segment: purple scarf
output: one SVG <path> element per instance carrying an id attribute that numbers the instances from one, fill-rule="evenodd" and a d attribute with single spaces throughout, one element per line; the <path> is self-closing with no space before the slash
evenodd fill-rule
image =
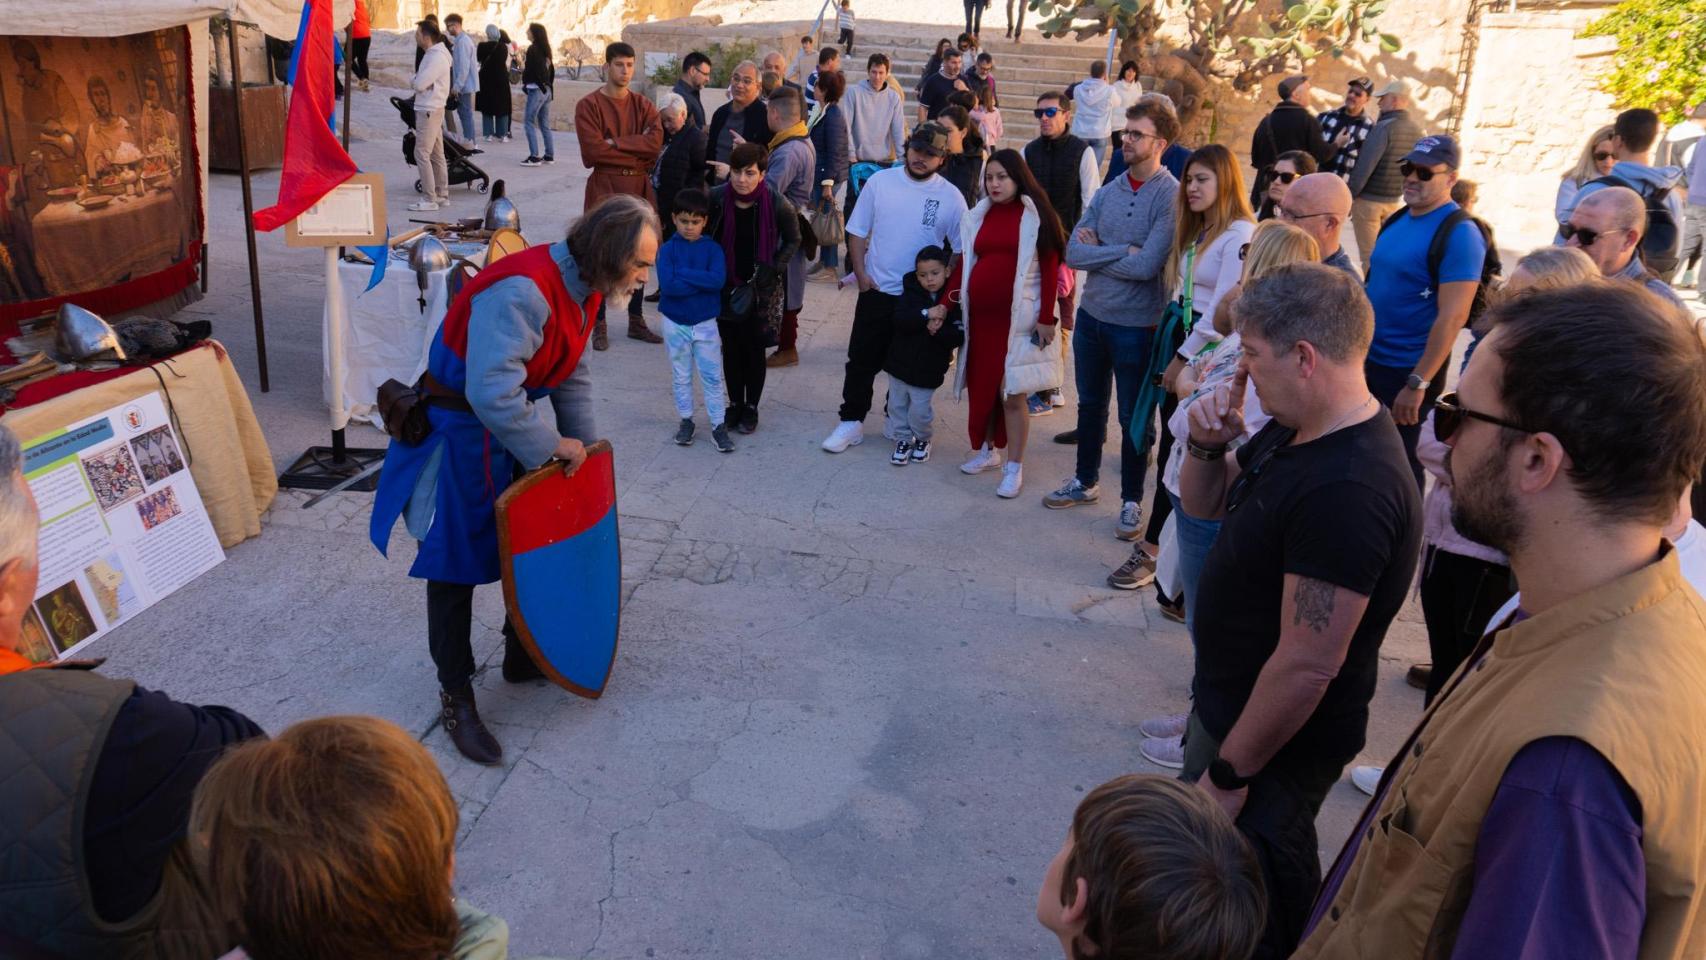
<path id="1" fill-rule="evenodd" d="M 736 201 L 754 202 L 753 212 L 756 219 L 755 227 L 757 240 L 755 262 L 764 264 L 774 257 L 778 240 L 775 229 L 772 193 L 766 182 L 761 181 L 754 195 L 738 195 L 731 184 L 725 192 L 719 232 L 719 241 L 725 256 L 727 283 L 732 288 L 749 282 L 752 278 L 736 276 L 735 234 Z"/>

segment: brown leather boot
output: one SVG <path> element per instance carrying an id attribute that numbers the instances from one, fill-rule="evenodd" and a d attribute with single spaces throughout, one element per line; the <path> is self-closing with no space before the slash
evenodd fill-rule
<path id="1" fill-rule="evenodd" d="M 799 361 L 797 350 L 793 348 L 781 348 L 766 358 L 766 367 L 771 368 L 777 368 L 797 365 Z"/>
<path id="2" fill-rule="evenodd" d="M 647 328 L 643 319 L 630 316 L 627 334 L 628 338 L 648 343 L 659 344 L 663 343 L 663 338 L 653 333 Z"/>
<path id="3" fill-rule="evenodd" d="M 592 338 L 592 346 L 595 351 L 606 351 L 609 347 L 606 318 L 602 314 L 597 318 Z"/>
<path id="4" fill-rule="evenodd" d="M 470 683 L 454 691 L 441 690 L 441 717 L 445 730 L 460 753 L 469 760 L 484 765 L 496 765 L 502 761 L 502 747 L 485 726 L 478 714 L 472 687 Z"/>

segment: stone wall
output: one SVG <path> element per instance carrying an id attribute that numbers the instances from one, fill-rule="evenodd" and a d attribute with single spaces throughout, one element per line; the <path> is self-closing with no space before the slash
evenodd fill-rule
<path id="1" fill-rule="evenodd" d="M 526 24 L 536 21 L 546 26 L 560 55 L 567 48 L 593 54 L 585 57 L 589 63 L 601 59 L 603 45 L 619 38 L 624 25 L 689 16 L 697 0 L 368 0 L 374 26 L 395 29 L 410 26 L 429 12 L 441 17 L 452 12 L 461 13 L 470 29 L 480 32 L 490 22 L 509 32 L 518 42 L 524 42 Z"/>

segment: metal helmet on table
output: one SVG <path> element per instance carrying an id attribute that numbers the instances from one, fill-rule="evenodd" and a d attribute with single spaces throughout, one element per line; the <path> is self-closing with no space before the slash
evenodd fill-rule
<path id="1" fill-rule="evenodd" d="M 59 306 L 55 327 L 54 350 L 62 360 L 70 361 L 125 360 L 126 355 L 112 327 L 100 316 L 84 308 L 65 302 Z"/>
<path id="2" fill-rule="evenodd" d="M 482 225 L 483 229 L 491 232 L 505 227 L 520 230 L 520 220 L 518 208 L 506 195 L 504 181 L 500 180 L 495 183 L 492 193 L 492 197 L 486 205 Z"/>

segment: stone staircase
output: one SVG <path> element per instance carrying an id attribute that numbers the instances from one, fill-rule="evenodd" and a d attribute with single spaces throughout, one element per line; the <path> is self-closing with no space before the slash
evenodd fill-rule
<path id="1" fill-rule="evenodd" d="M 1036 136 L 1035 97 L 1046 90 L 1062 90 L 1071 83 L 1088 77 L 1089 63 L 1106 55 L 1106 40 L 1080 43 L 1067 40 L 1046 40 L 1027 30 L 1026 39 L 1017 42 L 1003 38 L 998 28 L 986 19 L 983 51 L 992 54 L 1005 136 L 1000 145 L 1018 147 Z M 858 34 L 855 44 L 856 53 L 844 67 L 850 83 L 863 78 L 865 58 L 875 51 L 889 55 L 894 74 L 904 90 L 909 125 L 917 119 L 915 88 L 937 41 L 913 36 L 887 35 L 875 30 L 870 36 Z"/>

